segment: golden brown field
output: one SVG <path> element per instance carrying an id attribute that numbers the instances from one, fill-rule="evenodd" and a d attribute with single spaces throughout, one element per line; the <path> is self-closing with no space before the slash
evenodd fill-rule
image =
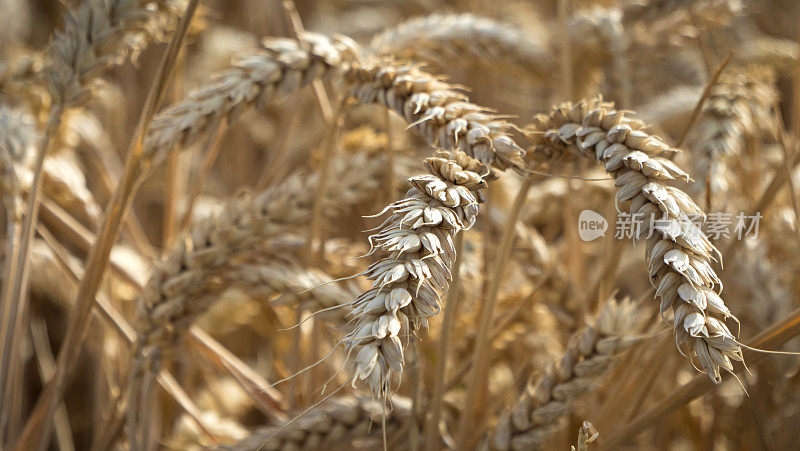
<path id="1" fill-rule="evenodd" d="M 0 306 L 0 450 L 341 450 L 503 450 L 560 449 L 795 450 L 800 418 L 800 201 L 800 4 L 795 0 L 338 0 L 0 0 L 0 184 L 2 235 Z"/>

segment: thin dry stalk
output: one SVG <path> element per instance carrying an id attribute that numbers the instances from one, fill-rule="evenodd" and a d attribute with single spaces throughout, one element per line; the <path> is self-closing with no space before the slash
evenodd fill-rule
<path id="1" fill-rule="evenodd" d="M 711 94 L 712 90 L 716 85 L 725 68 L 732 58 L 734 53 L 731 51 L 725 59 L 720 63 L 710 79 L 699 99 L 681 136 L 678 140 L 676 146 L 680 148 L 703 108 L 706 101 Z"/>
<path id="2" fill-rule="evenodd" d="M 458 437 L 460 446 L 465 447 L 471 446 L 480 436 L 478 432 L 487 419 L 486 410 L 481 407 L 486 405 L 488 401 L 489 351 L 490 333 L 494 320 L 494 308 L 497 301 L 506 266 L 509 260 L 512 245 L 516 236 L 516 230 L 520 213 L 525 202 L 529 191 L 533 184 L 534 178 L 528 175 L 523 182 L 510 209 L 501 238 L 499 248 L 492 265 L 493 270 L 489 279 L 481 317 L 478 327 L 478 333 L 471 361 L 476 362 L 468 388 L 466 406 L 461 417 Z"/>
<path id="3" fill-rule="evenodd" d="M 462 254 L 464 235 L 460 233 L 455 240 L 456 258 L 453 269 L 453 278 L 444 309 L 442 324 L 439 340 L 438 356 L 431 399 L 431 413 L 424 428 L 425 451 L 433 451 L 437 449 L 440 422 L 443 408 L 443 398 L 445 390 L 445 380 L 447 373 L 448 362 L 450 358 L 456 314 L 460 300 L 460 271 L 462 259 L 457 256 Z"/>
<path id="4" fill-rule="evenodd" d="M 34 135 L 33 118 L 13 111 L 4 106 L 0 106 L 0 184 L 6 219 L 6 230 L 4 255 L 2 300 L 0 302 L 0 330 L 3 346 L 2 360 L 0 361 L 0 398 L 6 406 L 10 405 L 10 397 L 14 392 L 7 383 L 14 350 L 12 346 L 13 332 L 17 324 L 16 313 L 19 307 L 12 296 L 16 271 L 20 248 L 21 231 L 23 215 L 23 192 L 28 190 L 31 158 L 34 154 Z M 9 409 L 0 409 L 0 437 L 11 414 Z"/>

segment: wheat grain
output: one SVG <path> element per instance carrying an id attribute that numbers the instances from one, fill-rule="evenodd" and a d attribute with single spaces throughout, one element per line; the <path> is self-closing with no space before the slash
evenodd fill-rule
<path id="1" fill-rule="evenodd" d="M 591 394 L 618 361 L 618 356 L 637 341 L 635 334 L 637 322 L 631 302 L 610 300 L 601 310 L 595 322 L 574 337 L 561 359 L 546 369 L 536 382 L 530 384 L 520 395 L 520 399 L 510 411 L 502 416 L 494 430 L 490 448 L 498 450 L 522 450 L 539 448 L 550 434 L 559 429 L 578 401 Z"/>
<path id="2" fill-rule="evenodd" d="M 558 106 L 548 115 L 538 115 L 527 134 L 534 143 L 533 154 L 547 159 L 570 151 L 596 158 L 615 179 L 617 188 L 616 203 L 629 202 L 631 218 L 639 218 L 642 226 L 636 231 L 636 238 L 647 238 L 646 260 L 651 283 L 656 289 L 656 296 L 661 298 L 660 309 L 662 315 L 672 309 L 676 343 L 681 353 L 688 357 L 696 356 L 702 368 L 715 383 L 721 382 L 720 368 L 730 372 L 734 369 L 731 360 L 742 360 L 740 345 L 723 321 L 732 315 L 715 289 L 722 283 L 711 265 L 716 249 L 690 217 L 702 214 L 702 210 L 682 190 L 664 185 L 668 181 L 689 179 L 688 175 L 671 161 L 657 155 L 676 151 L 660 139 L 645 132 L 644 124 L 623 112 L 614 110 L 613 104 L 595 98 L 575 104 L 568 103 Z"/>

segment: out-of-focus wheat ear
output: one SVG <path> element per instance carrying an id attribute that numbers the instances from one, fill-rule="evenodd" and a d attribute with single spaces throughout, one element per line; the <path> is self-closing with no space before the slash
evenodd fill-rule
<path id="1" fill-rule="evenodd" d="M 245 195 L 228 205 L 223 212 L 193 226 L 156 267 L 137 301 L 137 315 L 134 325 L 139 336 L 134 352 L 129 398 L 135 402 L 143 382 L 173 356 L 188 327 L 232 284 L 241 284 L 255 295 L 287 289 L 308 289 L 318 282 L 331 280 L 320 273 L 295 267 L 294 272 L 286 262 L 292 260 L 269 249 L 269 239 L 295 232 L 308 224 L 312 214 L 314 191 L 307 188 L 320 175 L 297 172 L 280 184 L 258 193 Z M 380 185 L 381 159 L 367 159 L 362 155 L 358 154 L 332 161 L 332 179 L 337 181 L 335 188 L 327 192 L 324 214 L 334 216 L 372 195 Z M 313 289 L 302 297 L 327 307 L 343 303 L 351 295 L 331 285 Z M 264 260 L 264 255 L 273 255 L 275 265 L 241 264 L 248 258 L 252 261 Z M 283 268 L 277 267 L 279 261 L 283 262 Z M 144 412 L 133 412 L 137 416 Z"/>
<path id="2" fill-rule="evenodd" d="M 541 38 L 533 33 L 493 19 L 464 13 L 466 14 L 433 14 L 411 19 L 376 35 L 371 39 L 369 47 L 376 55 L 423 62 L 437 66 L 453 63 L 471 63 L 478 62 L 489 65 L 495 69 L 509 70 L 515 68 L 522 71 L 529 77 L 540 79 L 552 79 L 552 58 Z"/>
<path id="3" fill-rule="evenodd" d="M 377 400 L 359 397 L 343 396 L 334 399 L 309 411 L 306 415 L 292 422 L 279 422 L 258 430 L 246 439 L 232 446 L 221 446 L 217 450 L 240 451 L 250 451 L 255 450 L 272 451 L 292 449 L 323 449 L 328 446 L 332 449 L 345 449 L 357 441 L 363 446 L 380 447 L 383 423 L 391 441 L 397 433 L 406 434 L 404 427 L 411 415 L 411 400 L 401 396 L 393 396 L 392 407 L 388 408 Z"/>
<path id="4" fill-rule="evenodd" d="M 519 400 L 514 407 L 502 415 L 489 440 L 491 449 L 498 450 L 519 450 L 540 448 L 552 433 L 562 427 L 567 416 L 572 413 L 575 403 L 591 395 L 610 371 L 619 361 L 618 356 L 641 339 L 638 335 L 639 319 L 634 310 L 634 305 L 628 301 L 618 302 L 612 299 L 603 306 L 594 323 L 574 336 L 562 358 L 546 369 L 519 395 Z"/>
<path id="5" fill-rule="evenodd" d="M 629 2 L 623 9 L 623 15 L 626 23 L 637 23 L 644 27 L 651 26 L 656 22 L 664 20 L 671 20 L 675 14 L 689 14 L 691 7 L 697 7 L 691 12 L 696 15 L 715 17 L 719 20 L 728 15 L 744 13 L 744 3 L 740 0 L 711 0 L 697 5 L 691 0 L 655 0 L 644 2 Z"/>
<path id="6" fill-rule="evenodd" d="M 470 103 L 468 97 L 438 77 L 422 71 L 417 65 L 402 63 L 391 60 L 367 60 L 356 66 L 351 67 L 345 74 L 345 80 L 351 95 L 363 104 L 381 104 L 398 114 L 429 144 L 435 148 L 462 151 L 469 157 L 502 170 L 510 167 L 521 172 L 524 168 L 524 152 L 509 135 L 510 125 L 489 109 Z"/>
<path id="7" fill-rule="evenodd" d="M 672 310 L 676 344 L 683 355 L 697 360 L 702 368 L 715 383 L 721 382 L 720 370 L 733 372 L 732 360 L 742 360 L 741 350 L 736 339 L 723 321 L 729 318 L 735 318 L 720 297 L 721 281 L 712 267 L 712 261 L 722 257 L 693 219 L 704 218 L 704 213 L 685 192 L 666 184 L 675 181 L 689 181 L 689 176 L 672 161 L 661 156 L 678 151 L 647 132 L 645 124 L 622 111 L 615 110 L 613 104 L 597 99 L 559 105 L 549 114 L 537 115 L 526 136 L 534 143 L 531 155 L 543 160 L 571 153 L 596 159 L 615 180 L 618 189 L 615 201 L 616 205 L 627 204 L 632 218 L 637 218 L 638 230 L 634 231 L 635 239 L 646 239 L 646 261 L 651 283 L 656 290 L 662 316 Z"/>
<path id="8" fill-rule="evenodd" d="M 741 49 L 737 49 L 736 58 L 743 66 L 758 65 L 768 66 L 776 70 L 781 75 L 790 75 L 800 55 L 800 44 L 792 40 L 772 37 L 770 36 L 758 36 L 748 39 L 743 43 Z"/>
<path id="9" fill-rule="evenodd" d="M 722 73 L 717 82 L 712 88 L 701 112 L 696 125 L 688 138 L 693 152 L 693 164 L 698 186 L 697 192 L 703 192 L 707 179 L 709 182 L 710 196 L 727 191 L 731 177 L 728 163 L 730 159 L 741 154 L 747 137 L 756 138 L 766 135 L 775 136 L 772 108 L 778 97 L 776 89 L 774 71 L 765 66 L 735 66 Z"/>
<path id="10" fill-rule="evenodd" d="M 319 34 L 303 32 L 298 40 L 285 38 L 264 38 L 262 51 L 236 58 L 231 68 L 219 75 L 209 84 L 192 91 L 186 99 L 161 111 L 154 119 L 145 142 L 145 157 L 154 164 L 158 164 L 177 145 L 188 146 L 213 128 L 214 124 L 224 118 L 230 121 L 250 107 L 261 108 L 281 98 L 288 96 L 307 84 L 342 70 L 358 53 L 358 46 L 346 37 L 331 38 Z"/>

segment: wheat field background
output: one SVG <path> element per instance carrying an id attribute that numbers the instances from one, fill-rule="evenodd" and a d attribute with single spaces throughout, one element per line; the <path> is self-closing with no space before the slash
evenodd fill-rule
<path id="1" fill-rule="evenodd" d="M 404 0 L 0 0 L 0 185 L 2 232 L 0 307 L 0 450 L 384 450 L 511 450 L 552 449 L 796 450 L 800 415 L 800 210 L 800 4 L 795 0 Z"/>

